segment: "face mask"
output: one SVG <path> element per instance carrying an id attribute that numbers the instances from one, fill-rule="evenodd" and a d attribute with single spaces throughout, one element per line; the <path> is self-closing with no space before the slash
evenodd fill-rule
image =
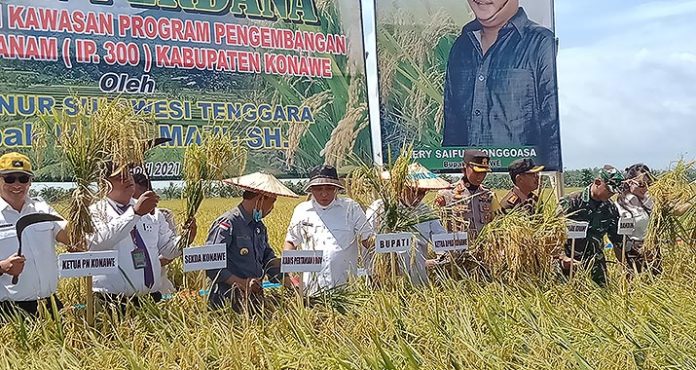
<path id="1" fill-rule="evenodd" d="M 332 206 L 336 200 L 335 197 L 328 205 L 324 206 L 322 205 L 314 199 L 311 200 L 320 208 L 324 210 L 325 210 Z"/>
<path id="2" fill-rule="evenodd" d="M 258 222 L 262 220 L 264 216 L 262 211 L 258 209 L 254 209 L 252 212 L 253 221 Z"/>

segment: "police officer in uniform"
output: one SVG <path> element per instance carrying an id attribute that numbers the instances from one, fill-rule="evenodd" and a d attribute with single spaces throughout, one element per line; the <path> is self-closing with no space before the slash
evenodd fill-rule
<path id="1" fill-rule="evenodd" d="M 463 177 L 449 189 L 439 191 L 434 203 L 439 207 L 439 212 L 446 229 L 450 232 L 458 232 L 467 231 L 470 245 L 486 224 L 492 220 L 495 212 L 499 209 L 500 205 L 492 191 L 482 185 L 487 174 L 491 171 L 489 154 L 480 150 L 466 150 L 463 159 Z M 429 267 L 439 264 L 447 263 L 452 257 L 461 262 L 465 262 L 471 258 L 467 253 L 460 254 L 448 253 L 439 257 L 436 263 L 432 260 L 427 263 Z"/>
<path id="2" fill-rule="evenodd" d="M 528 158 L 513 161 L 508 168 L 510 176 L 514 186 L 501 200 L 500 204 L 502 213 L 507 213 L 514 209 L 519 208 L 530 214 L 534 214 L 539 197 L 533 192 L 539 188 L 540 177 L 539 174 L 545 167 L 536 165 L 532 159 Z"/>
<path id="3" fill-rule="evenodd" d="M 262 281 L 265 275 L 277 282 L 280 272 L 280 263 L 269 243 L 267 229 L 262 219 L 270 213 L 278 196 L 295 197 L 299 197 L 270 174 L 256 173 L 228 180 L 225 182 L 244 189 L 242 203 L 219 217 L 213 224 L 208 234 L 206 244 L 225 244 L 227 253 L 227 265 L 224 269 L 207 270 L 207 276 L 213 281 L 209 299 L 210 308 L 220 308 L 230 303 L 236 312 L 241 312 L 246 303 L 259 303 L 263 297 Z"/>
<path id="4" fill-rule="evenodd" d="M 574 254 L 572 248 L 572 244 L 570 240 L 565 244 L 565 253 L 560 257 L 561 267 L 564 275 L 569 275 L 571 264 L 578 264 L 589 270 L 593 281 L 602 287 L 606 286 L 607 280 L 607 265 L 604 253 L 604 245 L 603 238 L 606 234 L 612 243 L 620 249 L 623 245 L 623 238 L 618 233 L 619 212 L 616 206 L 610 199 L 613 195 L 618 193 L 624 180 L 622 173 L 612 166 L 606 165 L 600 171 L 599 175 L 592 184 L 581 191 L 573 193 L 561 199 L 560 206 L 562 214 L 570 219 L 589 223 L 586 239 L 576 239 Z"/>

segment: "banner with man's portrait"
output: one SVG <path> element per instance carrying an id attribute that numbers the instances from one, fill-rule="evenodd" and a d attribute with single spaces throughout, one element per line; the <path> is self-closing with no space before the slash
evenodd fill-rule
<path id="1" fill-rule="evenodd" d="M 376 33 L 383 151 L 396 151 L 404 144 L 414 142 L 414 158 L 430 169 L 442 172 L 459 172 L 464 149 L 475 148 L 489 152 L 494 169 L 504 171 L 512 160 L 530 157 L 551 171 L 562 171 L 556 63 L 557 44 L 553 29 L 553 0 L 393 0 L 375 2 Z"/>

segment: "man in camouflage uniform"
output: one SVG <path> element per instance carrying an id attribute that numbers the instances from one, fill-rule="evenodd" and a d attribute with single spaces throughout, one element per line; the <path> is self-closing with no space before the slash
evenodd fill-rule
<path id="1" fill-rule="evenodd" d="M 545 166 L 537 166 L 532 159 L 526 158 L 512 162 L 508 168 L 514 186 L 502 199 L 500 203 L 502 213 L 507 213 L 514 209 L 518 208 L 523 210 L 529 214 L 535 213 L 537 204 L 539 197 L 533 192 L 538 189 L 540 179 L 539 172 L 543 170 Z"/>
<path id="2" fill-rule="evenodd" d="M 486 224 L 493 219 L 494 212 L 498 210 L 499 204 L 493 192 L 482 185 L 487 174 L 491 171 L 490 158 L 486 152 L 478 150 L 466 150 L 463 159 L 463 177 L 449 189 L 439 191 L 434 203 L 439 207 L 439 212 L 444 225 L 448 232 L 468 232 L 468 239 L 470 245 Z M 432 260 L 427 264 L 431 266 L 447 263 L 453 258 L 467 265 L 471 257 L 468 253 L 448 253 L 441 256 L 437 261 Z"/>
<path id="3" fill-rule="evenodd" d="M 572 263 L 580 264 L 590 271 L 593 281 L 603 288 L 607 283 L 607 266 L 604 254 L 604 243 L 603 238 L 606 234 L 615 246 L 622 247 L 622 237 L 617 233 L 618 229 L 619 214 L 615 204 L 610 201 L 611 197 L 618 192 L 624 177 L 616 168 L 606 165 L 600 170 L 600 174 L 594 182 L 583 190 L 569 195 L 560 200 L 561 213 L 571 220 L 589 222 L 586 239 L 576 239 L 575 244 L 574 256 L 571 256 L 572 250 L 572 241 L 568 241 L 565 246 L 565 253 L 559 258 L 561 267 L 564 275 L 568 276 L 570 272 L 570 267 Z"/>

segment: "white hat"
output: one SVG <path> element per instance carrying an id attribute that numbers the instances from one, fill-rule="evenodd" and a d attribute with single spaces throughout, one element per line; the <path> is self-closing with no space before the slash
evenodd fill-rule
<path id="1" fill-rule="evenodd" d="M 407 185 L 411 186 L 415 182 L 417 188 L 424 190 L 434 190 L 449 189 L 452 185 L 418 163 L 411 163 L 408 168 L 408 173 L 406 178 L 407 182 Z M 384 179 L 390 179 L 390 173 L 387 171 L 383 171 L 380 176 Z"/>
<path id="2" fill-rule="evenodd" d="M 257 172 L 239 177 L 223 180 L 223 182 L 229 185 L 233 185 L 252 192 L 264 194 L 268 194 L 287 197 L 298 198 L 299 196 L 286 187 L 286 186 L 271 174 Z"/>

